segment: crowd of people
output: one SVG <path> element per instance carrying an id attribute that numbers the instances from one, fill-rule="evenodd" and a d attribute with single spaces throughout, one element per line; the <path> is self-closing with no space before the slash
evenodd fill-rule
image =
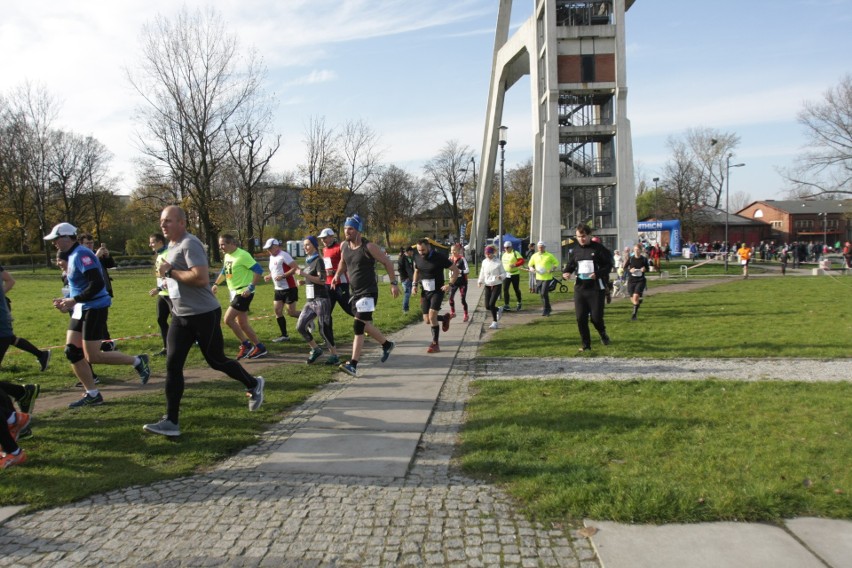
<path id="1" fill-rule="evenodd" d="M 156 317 L 163 348 L 155 355 L 165 357 L 165 413 L 160 420 L 142 426 L 146 432 L 172 437 L 180 436 L 180 408 L 185 386 L 184 368 L 189 351 L 197 344 L 209 366 L 242 384 L 251 412 L 263 404 L 265 379 L 248 372 L 240 360 L 265 358 L 269 352 L 247 317 L 259 283 L 266 281 L 273 286 L 273 311 L 280 335 L 270 340 L 275 343 L 289 341 L 287 318 L 297 319 L 296 330 L 308 348 L 306 364 L 314 364 L 327 352 L 325 363 L 357 378 L 366 334 L 381 346 L 381 363 L 387 361 L 395 346 L 372 320 L 380 298 L 376 264 L 382 264 L 388 273 L 391 297 L 402 296 L 402 312 L 409 312 L 411 295 L 419 290 L 422 321 L 431 329 L 426 353 L 440 353 L 440 334 L 448 332 L 458 306 L 466 323 L 471 318 L 467 295 L 470 267 L 460 243 L 452 246 L 448 254 L 425 238 L 401 250 L 395 267 L 383 249 L 363 236 L 364 224 L 357 214 L 345 219 L 342 242 L 331 227 L 303 239 L 305 258 L 302 266 L 284 249 L 277 238 L 269 238 L 262 248 L 268 255 L 267 270 L 229 234 L 219 236 L 223 265 L 211 284 L 207 251 L 199 239 L 188 232 L 185 211 L 170 205 L 160 215 L 160 233 L 150 234 L 149 245 L 155 256 L 156 285 L 148 293 L 157 298 Z M 552 314 L 550 294 L 563 279 L 574 279 L 574 303 L 581 353 L 592 349 L 591 326 L 596 330 L 602 344 L 610 344 L 604 317 L 605 307 L 611 300 L 613 278 L 625 285 L 632 304 L 631 320 L 636 322 L 647 285 L 646 275 L 671 253 L 667 246 L 637 244 L 630 249 L 611 253 L 584 223 L 576 227 L 574 239 L 563 267 L 542 240 L 532 245 L 524 256 L 508 241 L 486 247 L 476 284 L 485 287 L 485 307 L 491 318 L 490 329 L 497 329 L 502 316 L 509 310 L 522 311 L 521 272 L 528 272 L 529 291 L 540 295 L 542 317 Z M 108 330 L 108 316 L 114 294 L 106 267 L 115 264 L 103 243 L 96 251 L 93 238 L 68 223 L 59 223 L 43 238 L 55 245 L 64 283 L 62 295 L 53 300 L 53 307 L 69 316 L 64 353 L 84 393 L 70 408 L 94 407 L 105 402 L 91 364 L 128 365 L 135 370 L 144 386 L 150 377 L 149 356 L 143 353 L 133 356 L 117 351 Z M 30 416 L 41 387 L 0 382 L 0 414 L 9 427 L 0 430 L 1 468 L 26 462 L 26 455 L 17 443 L 31 435 Z M 13 334 L 10 302 L 6 296 L 15 281 L 0 265 L 0 364 L 10 345 L 33 354 L 43 372 L 48 366 L 52 354 Z M 735 250 L 746 279 L 752 258 L 779 259 L 784 270 L 787 263 L 817 252 L 801 243 L 778 247 L 773 243 L 725 247 L 715 242 L 719 251 Z M 352 321 L 353 337 L 350 358 L 342 360 L 333 331 L 333 311 L 338 304 Z M 225 352 L 222 321 L 240 342 L 237 353 L 231 358 Z M 229 297 L 225 314 L 216 296 L 222 283 L 227 286 Z M 850 245 L 846 242 L 844 257 L 852 263 Z M 703 247 L 688 242 L 687 247 L 699 254 Z M 304 304 L 298 309 L 300 286 L 304 291 Z M 449 311 L 442 311 L 444 299 L 449 299 Z"/>

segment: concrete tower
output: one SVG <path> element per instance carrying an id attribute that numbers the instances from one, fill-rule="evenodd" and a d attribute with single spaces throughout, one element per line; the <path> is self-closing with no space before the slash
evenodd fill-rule
<path id="1" fill-rule="evenodd" d="M 626 113 L 625 13 L 635 0 L 534 0 L 533 15 L 509 38 L 512 0 L 499 0 L 491 78 L 481 159 L 481 174 L 477 188 L 476 223 L 472 236 L 474 245 L 480 254 L 486 240 L 492 184 L 499 151 L 498 137 L 506 91 L 524 75 L 530 75 L 534 146 L 531 228 L 532 242 L 543 240 L 557 257 L 579 223 L 590 223 L 608 248 L 628 246 L 636 241 L 637 225 L 631 132 Z M 512 226 L 505 226 L 505 232 L 512 232 Z"/>

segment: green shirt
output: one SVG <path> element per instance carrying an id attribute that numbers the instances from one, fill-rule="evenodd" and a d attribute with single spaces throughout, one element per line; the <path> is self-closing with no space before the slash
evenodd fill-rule
<path id="1" fill-rule="evenodd" d="M 536 280 L 546 281 L 554 278 L 552 271 L 554 268 L 558 268 L 559 264 L 554 255 L 546 251 L 544 252 L 537 252 L 532 255 L 528 262 L 528 266 L 530 269 L 535 271 Z M 543 273 L 539 271 L 544 271 Z"/>
<path id="2" fill-rule="evenodd" d="M 513 275 L 519 274 L 520 270 L 516 264 L 518 260 L 523 260 L 522 255 L 513 249 L 511 252 L 504 252 L 501 258 L 504 269 L 510 276 Z"/>
<path id="3" fill-rule="evenodd" d="M 166 257 L 168 252 L 168 247 L 163 247 L 157 254 L 155 260 L 155 272 L 157 275 L 157 287 L 160 289 L 159 294 L 161 296 L 168 297 L 169 293 L 164 281 L 164 279 L 159 276 L 159 269 L 161 264 L 166 261 Z"/>
<path id="4" fill-rule="evenodd" d="M 229 290 L 234 293 L 240 293 L 253 283 L 254 273 L 252 269 L 257 263 L 253 257 L 246 251 L 240 248 L 236 248 L 233 253 L 226 253 L 224 257 L 223 273 Z"/>

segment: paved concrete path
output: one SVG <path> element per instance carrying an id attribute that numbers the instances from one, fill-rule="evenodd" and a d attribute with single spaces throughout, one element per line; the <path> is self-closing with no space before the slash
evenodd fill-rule
<path id="1" fill-rule="evenodd" d="M 430 330 L 423 324 L 410 327 L 391 337 L 398 344 L 387 363 L 381 364 L 375 351 L 363 359 L 357 380 L 341 374 L 340 380 L 325 387 L 264 434 L 260 442 L 202 475 L 109 492 L 64 507 L 11 517 L 0 528 L 0 551 L 9 563 L 39 566 L 117 565 L 152 566 L 558 566 L 581 568 L 720 566 L 850 566 L 850 522 L 795 518 L 783 527 L 729 523 L 640 527 L 588 520 L 586 528 L 535 523 L 525 518 L 499 488 L 461 475 L 452 460 L 471 380 L 477 372 L 474 358 L 490 319 L 479 309 L 469 326 L 456 317 L 448 333 L 442 334 L 440 355 L 426 355 Z M 503 327 L 531 320 L 537 316 L 530 311 L 505 315 Z M 479 302 L 479 289 L 471 289 L 471 306 Z"/>

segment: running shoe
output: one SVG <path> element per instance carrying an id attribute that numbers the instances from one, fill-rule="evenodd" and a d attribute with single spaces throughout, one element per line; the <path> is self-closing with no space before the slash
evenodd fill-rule
<path id="1" fill-rule="evenodd" d="M 27 459 L 26 453 L 22 449 L 18 455 L 8 454 L 4 453 L 0 455 L 0 469 L 4 469 L 15 465 L 19 465 L 25 463 Z"/>
<path id="2" fill-rule="evenodd" d="M 434 342 L 433 343 L 432 342 L 427 350 L 427 353 L 436 353 L 440 352 L 440 348 L 438 343 Z"/>
<path id="3" fill-rule="evenodd" d="M 290 340 L 290 336 L 282 335 L 272 340 L 273 343 L 279 343 L 286 342 Z"/>
<path id="4" fill-rule="evenodd" d="M 153 355 L 159 357 L 163 357 L 167 356 L 167 350 L 165 347 L 158 352 Z"/>
<path id="5" fill-rule="evenodd" d="M 455 310 L 451 310 L 450 314 L 451 318 L 455 318 L 456 317 L 456 313 Z"/>
<path id="6" fill-rule="evenodd" d="M 519 302 L 517 305 L 516 311 L 521 311 L 522 309 L 522 303 Z"/>
<path id="7" fill-rule="evenodd" d="M 143 425 L 143 430 L 147 432 L 153 433 L 169 437 L 175 437 L 180 436 L 179 426 L 175 423 L 169 420 L 166 415 L 157 423 Z"/>
<path id="8" fill-rule="evenodd" d="M 143 385 L 147 384 L 150 377 L 149 356 L 146 354 L 140 354 L 138 356 L 140 360 L 139 364 L 135 365 L 134 368 L 138 374 L 142 384 Z"/>
<path id="9" fill-rule="evenodd" d="M 394 348 L 395 348 L 395 342 L 389 341 L 387 347 L 383 347 L 382 350 L 381 362 L 383 363 L 386 362 Z"/>
<path id="10" fill-rule="evenodd" d="M 604 345 L 609 345 L 611 341 L 609 336 L 605 333 L 601 334 L 601 343 Z"/>
<path id="11" fill-rule="evenodd" d="M 103 404 L 104 400 L 100 392 L 96 395 L 92 396 L 87 393 L 77 401 L 73 403 L 69 404 L 69 408 L 80 408 L 90 406 L 95 406 Z"/>
<path id="12" fill-rule="evenodd" d="M 307 360 L 307 363 L 310 364 L 314 363 L 323 353 L 322 349 L 318 347 L 319 348 L 312 349 Z"/>
<path id="13" fill-rule="evenodd" d="M 356 367 L 349 362 L 341 364 L 338 368 L 342 371 L 354 377 L 357 377 L 357 371 Z"/>
<path id="14" fill-rule="evenodd" d="M 247 391 L 248 403 L 248 407 L 250 411 L 257 411 L 261 406 L 264 399 L 264 393 L 265 379 L 261 376 L 255 377 L 257 381 L 257 385 L 252 391 Z"/>
<path id="15" fill-rule="evenodd" d="M 503 309 L 504 308 L 500 307 L 497 312 L 497 319 L 498 321 L 501 319 L 503 311 Z"/>
<path id="16" fill-rule="evenodd" d="M 340 364 L 340 360 L 338 356 L 336 355 L 331 355 L 326 359 L 325 364 L 328 365 L 338 365 Z"/>
<path id="17" fill-rule="evenodd" d="M 493 321 L 489 327 L 489 329 L 498 329 L 498 323 L 495 321 Z"/>
<path id="18" fill-rule="evenodd" d="M 37 384 L 28 384 L 24 386 L 25 393 L 18 402 L 22 412 L 29 414 L 33 412 L 35 400 L 36 400 L 40 393 L 40 386 Z"/>
<path id="19" fill-rule="evenodd" d="M 259 343 L 250 350 L 246 358 L 253 359 L 258 359 L 264 357 L 269 354 L 263 343 Z"/>
<path id="20" fill-rule="evenodd" d="M 468 322 L 469 320 L 469 314 L 466 312 L 465 311 L 463 318 L 463 322 Z"/>
<path id="21" fill-rule="evenodd" d="M 29 426 L 30 420 L 30 415 L 26 413 L 22 412 L 16 412 L 15 414 L 16 420 L 14 424 L 9 424 L 8 427 L 9 432 L 14 440 L 18 440 L 20 432 Z"/>
<path id="22" fill-rule="evenodd" d="M 238 353 L 236 357 L 237 360 L 240 360 L 246 357 L 251 349 L 251 347 L 241 343 Z"/>
<path id="23" fill-rule="evenodd" d="M 33 437 L 33 433 L 31 428 L 32 427 L 28 425 L 26 428 L 20 430 L 18 434 L 18 440 L 25 440 L 29 439 Z"/>
<path id="24" fill-rule="evenodd" d="M 51 359 L 51 350 L 44 350 L 39 354 L 38 358 L 40 365 L 40 371 L 43 372 L 47 369 Z"/>
<path id="25" fill-rule="evenodd" d="M 443 332 L 447 332 L 450 326 L 450 323 L 451 319 L 446 313 L 442 322 L 442 330 Z"/>

